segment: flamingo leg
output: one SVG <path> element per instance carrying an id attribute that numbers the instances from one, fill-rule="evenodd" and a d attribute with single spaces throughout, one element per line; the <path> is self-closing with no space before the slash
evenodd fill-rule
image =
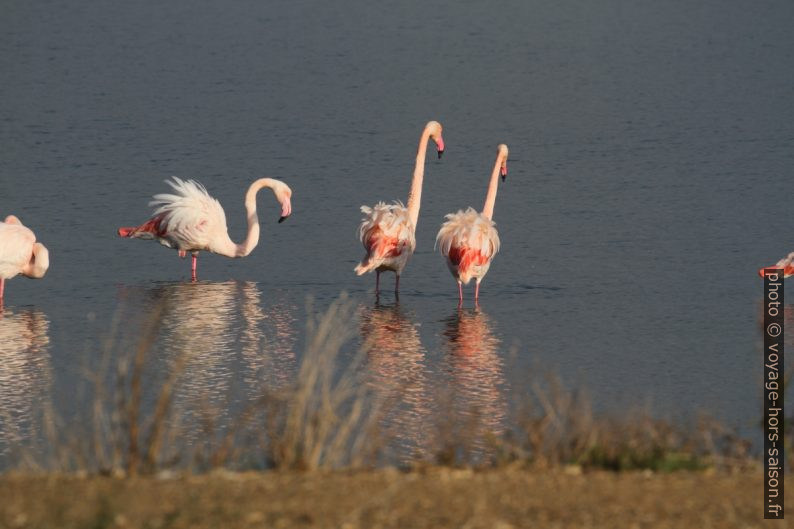
<path id="1" fill-rule="evenodd" d="M 476 281 L 475 292 L 475 303 L 477 303 L 479 298 L 479 294 L 480 282 L 478 281 Z"/>
<path id="2" fill-rule="evenodd" d="M 462 306 L 463 302 L 463 295 L 462 284 L 459 280 L 458 282 L 459 294 L 459 307 Z"/>
<path id="3" fill-rule="evenodd" d="M 191 271 L 191 281 L 195 282 L 197 279 L 197 257 L 194 253 L 192 256 Z"/>
<path id="4" fill-rule="evenodd" d="M 379 287 L 380 275 L 381 271 L 377 270 L 376 271 L 376 285 L 375 292 L 377 296 L 379 293 Z"/>
<path id="5" fill-rule="evenodd" d="M 395 293 L 399 294 L 399 288 L 400 276 L 398 273 L 396 276 L 395 289 Z"/>
<path id="6" fill-rule="evenodd" d="M 4 286 L 5 280 L 4 278 L 0 278 L 0 309 L 2 309 L 3 303 Z"/>

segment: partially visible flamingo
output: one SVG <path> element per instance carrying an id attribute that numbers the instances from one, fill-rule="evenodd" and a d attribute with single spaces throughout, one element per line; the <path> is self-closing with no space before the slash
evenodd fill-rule
<path id="1" fill-rule="evenodd" d="M 245 196 L 245 204 L 248 226 L 246 239 L 237 245 L 229 238 L 224 210 L 218 201 L 208 194 L 204 186 L 192 180 L 185 181 L 173 176 L 173 181 L 165 180 L 174 190 L 175 194 L 157 194 L 148 206 L 157 208 L 149 220 L 138 227 L 123 227 L 118 229 L 119 236 L 128 238 L 155 239 L 165 246 L 177 249 L 179 256 L 184 258 L 190 251 L 192 255 L 191 280 L 196 281 L 197 256 L 199 251 L 205 250 L 231 258 L 247 256 L 258 245 L 260 230 L 256 207 L 256 198 L 258 191 L 264 188 L 271 188 L 281 206 L 281 216 L 278 222 L 283 222 L 291 213 L 291 190 L 284 182 L 269 178 L 261 178 L 251 184 Z"/>
<path id="2" fill-rule="evenodd" d="M 480 214 L 470 207 L 466 211 L 460 210 L 456 213 L 447 214 L 435 241 L 446 259 L 449 270 L 458 283 L 459 293 L 459 304 L 463 303 L 463 293 L 462 284 L 468 284 L 473 277 L 476 281 L 475 303 L 478 302 L 480 283 L 488 271 L 494 257 L 500 248 L 500 239 L 492 219 L 500 174 L 504 182 L 507 175 L 508 146 L 501 143 L 497 148 L 497 154 L 491 177 L 483 210 Z"/>
<path id="3" fill-rule="evenodd" d="M 759 274 L 763 279 L 765 270 L 770 269 L 784 269 L 784 279 L 794 275 L 794 251 L 785 257 L 779 261 L 774 266 L 770 266 L 759 269 Z"/>
<path id="4" fill-rule="evenodd" d="M 387 270 L 394 271 L 396 275 L 395 292 L 399 292 L 399 282 L 401 273 L 415 249 L 415 232 L 419 214 L 427 146 L 430 138 L 436 143 L 439 159 L 444 153 L 444 142 L 442 136 L 442 125 L 436 121 L 430 121 L 426 125 L 420 138 L 413 178 L 406 208 L 399 200 L 389 205 L 381 201 L 372 208 L 365 206 L 360 207 L 364 217 L 359 228 L 359 237 L 367 252 L 361 263 L 354 270 L 358 276 L 376 270 L 376 296 L 379 291 L 379 277 L 381 272 Z"/>
<path id="5" fill-rule="evenodd" d="M 25 227 L 15 215 L 10 215 L 5 218 L 4 222 L 0 222 L 0 307 L 2 309 L 5 280 L 12 278 L 19 274 L 32 278 L 43 278 L 49 266 L 49 254 L 44 245 L 36 241 L 35 235 L 29 228 Z"/>

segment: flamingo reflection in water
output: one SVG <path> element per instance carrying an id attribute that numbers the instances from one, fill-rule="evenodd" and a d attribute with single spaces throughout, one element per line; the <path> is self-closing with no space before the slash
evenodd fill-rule
<path id="1" fill-rule="evenodd" d="M 176 369 L 180 371 L 178 388 L 174 395 L 175 418 L 183 422 L 188 423 L 210 417 L 216 420 L 224 419 L 228 413 L 227 399 L 229 392 L 232 373 L 230 360 L 235 339 L 233 332 L 235 316 L 237 284 L 233 281 L 223 282 L 174 283 L 160 286 L 152 292 L 155 299 L 164 303 L 161 319 L 160 335 L 166 356 L 160 360 L 165 363 L 164 372 L 169 373 Z"/>
<path id="2" fill-rule="evenodd" d="M 197 432 L 196 423 L 223 428 L 244 402 L 255 399 L 268 384 L 281 385 L 295 372 L 293 316 L 281 306 L 262 309 L 262 292 L 256 283 L 232 281 L 215 283 L 206 281 L 194 283 L 168 283 L 144 290 L 144 299 L 135 299 L 135 287 L 127 287 L 122 295 L 135 307 L 133 314 L 151 314 L 157 316 L 159 328 L 155 338 L 157 349 L 163 351 L 162 357 L 151 360 L 146 370 L 156 375 L 147 378 L 144 393 L 159 392 L 159 385 L 171 374 L 177 374 L 173 398 L 172 426 L 177 430 Z M 124 327 L 135 337 L 139 336 L 146 320 L 135 322 L 131 314 Z"/>
<path id="3" fill-rule="evenodd" d="M 295 331 L 297 307 L 292 303 L 287 295 L 282 293 L 275 293 L 276 301 L 265 309 L 262 303 L 262 293 L 256 282 L 243 282 L 238 284 L 238 296 L 240 300 L 243 323 L 241 338 L 241 352 L 245 369 L 243 377 L 248 389 L 249 398 L 253 399 L 263 391 L 281 389 L 292 382 L 297 372 L 295 349 L 296 336 Z"/>
<path id="4" fill-rule="evenodd" d="M 446 339 L 445 347 L 446 353 L 445 358 L 446 370 L 451 383 L 447 385 L 450 393 L 447 397 L 450 405 L 450 417 L 455 428 L 464 428 L 469 437 L 473 436 L 473 448 L 480 452 L 487 448 L 485 436 L 491 434 L 498 436 L 503 433 L 507 407 L 505 394 L 506 384 L 503 369 L 503 361 L 500 354 L 501 341 L 493 332 L 490 318 L 479 308 L 472 309 L 459 309 L 446 320 L 446 327 L 443 333 Z"/>
<path id="5" fill-rule="evenodd" d="M 397 441 L 392 445 L 398 462 L 405 463 L 427 455 L 430 448 L 427 436 L 431 421 L 432 399 L 429 393 L 425 350 L 421 343 L 415 316 L 411 312 L 403 310 L 399 304 L 385 305 L 376 302 L 373 307 L 360 306 L 358 313 L 361 339 L 368 352 L 367 363 L 370 377 L 369 383 L 384 407 L 385 412 L 381 422 L 384 438 Z"/>
<path id="6" fill-rule="evenodd" d="M 7 451 L 12 445 L 32 441 L 38 434 L 36 417 L 40 411 L 51 385 L 49 321 L 46 315 L 38 310 L 6 310 L 0 313 L 0 457 L 6 455 Z"/>

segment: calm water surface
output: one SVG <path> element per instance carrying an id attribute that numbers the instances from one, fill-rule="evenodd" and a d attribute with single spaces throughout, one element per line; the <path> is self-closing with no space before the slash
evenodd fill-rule
<path id="1" fill-rule="evenodd" d="M 356 303 L 356 341 L 378 345 L 366 362 L 378 390 L 405 392 L 390 422 L 408 449 L 421 448 L 423 430 L 434 408 L 433 387 L 450 387 L 454 407 L 484 410 L 495 431 L 508 427 L 510 404 L 528 391 L 530 378 L 552 371 L 572 385 L 585 384 L 597 408 L 616 412 L 645 403 L 662 416 L 688 417 L 700 409 L 753 433 L 760 407 L 760 281 L 754 271 L 794 249 L 787 227 L 794 187 L 790 174 L 794 159 L 794 5 L 784 0 L 751 5 L 745 2 L 523 2 L 405 2 L 385 7 L 363 2 L 63 2 L 8 2 L 0 23 L 0 215 L 17 214 L 50 250 L 52 267 L 43 281 L 11 280 L 0 330 L 0 442 L 31 434 L 31 412 L 51 387 L 66 416 L 78 410 L 85 369 L 100 366 L 104 340 L 140 336 L 151 313 L 159 311 L 156 368 L 190 349 L 192 357 L 177 403 L 189 413 L 191 401 L 243 402 L 246 386 L 286 384 L 295 376 L 304 344 L 307 298 L 320 310 L 346 290 Z M 262 240 L 251 256 L 236 261 L 206 254 L 199 257 L 199 284 L 189 284 L 189 261 L 151 242 L 118 239 L 114 229 L 146 220 L 150 195 L 167 190 L 163 180 L 172 175 L 200 180 L 224 206 L 233 240 L 245 237 L 244 191 L 254 178 L 280 177 L 293 187 L 293 217 L 279 226 L 277 205 L 268 193 L 259 197 Z M 442 161 L 428 158 L 416 253 L 402 277 L 399 303 L 390 291 L 393 276 L 384 276 L 384 293 L 376 303 L 373 276 L 358 278 L 351 271 L 364 252 L 355 236 L 361 205 L 407 197 L 418 135 L 429 118 L 443 122 L 447 151 Z M 456 286 L 432 243 L 444 214 L 470 205 L 480 209 L 499 142 L 510 145 L 509 177 L 499 190 L 495 214 L 503 246 L 483 284 L 480 310 L 473 310 L 470 286 L 464 310 L 457 309 Z"/>

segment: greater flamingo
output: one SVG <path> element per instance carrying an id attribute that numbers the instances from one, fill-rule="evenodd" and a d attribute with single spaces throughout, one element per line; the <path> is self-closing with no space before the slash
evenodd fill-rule
<path id="1" fill-rule="evenodd" d="M 248 226 L 246 239 L 237 245 L 229 238 L 224 210 L 218 201 L 208 194 L 204 186 L 192 180 L 185 181 L 173 176 L 173 181 L 165 180 L 174 190 L 175 194 L 159 194 L 149 203 L 150 207 L 157 207 L 150 219 L 140 226 L 119 228 L 118 233 L 120 237 L 147 239 L 155 239 L 165 246 L 177 249 L 180 257 L 185 257 L 189 251 L 192 255 L 191 278 L 195 282 L 198 251 L 205 250 L 231 258 L 248 256 L 258 243 L 260 231 L 256 207 L 256 197 L 259 189 L 271 188 L 282 208 L 279 223 L 285 220 L 291 213 L 291 189 L 283 182 L 269 178 L 261 178 L 251 184 L 245 196 L 245 204 Z"/>
<path id="2" fill-rule="evenodd" d="M 439 159 L 445 150 L 442 135 L 442 125 L 434 120 L 426 124 L 420 139 L 407 208 L 399 200 L 389 205 L 381 201 L 372 208 L 365 206 L 360 207 L 364 217 L 359 228 L 359 237 L 367 252 L 365 257 L 354 270 L 358 276 L 376 270 L 376 296 L 379 291 L 379 275 L 384 270 L 394 271 L 396 275 L 395 292 L 399 292 L 399 281 L 401 273 L 415 249 L 415 232 L 419 213 L 428 140 L 432 139 L 436 143 Z"/>
<path id="3" fill-rule="evenodd" d="M 494 257 L 500 248 L 500 239 L 494 223 L 492 220 L 500 172 L 503 182 L 506 178 L 508 150 L 507 145 L 501 144 L 497 148 L 497 154 L 482 213 L 478 213 L 470 206 L 466 211 L 460 210 L 456 213 L 448 214 L 435 240 L 445 258 L 449 269 L 458 284 L 459 294 L 459 306 L 463 301 L 463 284 L 468 284 L 473 277 L 476 281 L 475 302 L 478 303 L 480 283 L 488 271 Z"/>
<path id="4" fill-rule="evenodd" d="M 19 274 L 32 278 L 43 278 L 49 266 L 49 254 L 44 245 L 36 241 L 35 235 L 29 228 L 25 227 L 15 215 L 8 215 L 4 222 L 0 222 L 0 307 L 2 309 L 5 280 L 12 278 Z"/>
<path id="5" fill-rule="evenodd" d="M 766 269 L 784 269 L 784 279 L 794 275 L 794 251 L 785 257 L 779 261 L 773 266 L 766 267 L 759 269 L 759 275 L 763 278 Z"/>

